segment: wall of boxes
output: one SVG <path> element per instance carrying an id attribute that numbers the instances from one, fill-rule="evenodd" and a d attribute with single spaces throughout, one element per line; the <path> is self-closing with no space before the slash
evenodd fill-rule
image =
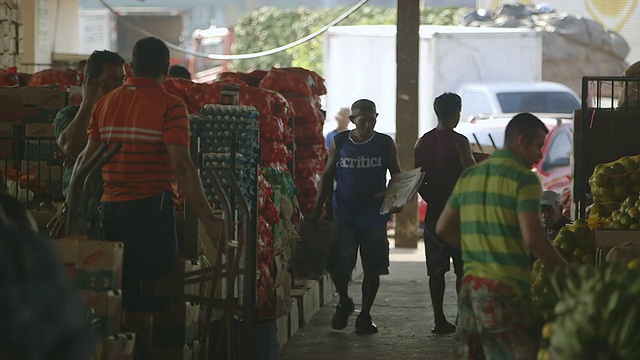
<path id="1" fill-rule="evenodd" d="M 24 54 L 24 27 L 20 20 L 20 4 L 21 0 L 5 0 L 0 2 L 0 66 L 3 68 L 15 67 L 20 67 L 20 54 Z"/>

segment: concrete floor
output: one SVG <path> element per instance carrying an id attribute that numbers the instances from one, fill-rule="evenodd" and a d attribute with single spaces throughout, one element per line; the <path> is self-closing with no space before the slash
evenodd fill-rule
<path id="1" fill-rule="evenodd" d="M 429 296 L 424 255 L 424 244 L 420 240 L 418 249 L 391 249 L 391 260 L 390 275 L 382 277 L 380 289 L 372 313 L 373 321 L 378 325 L 379 333 L 372 335 L 361 336 L 354 333 L 355 319 L 361 305 L 361 278 L 354 281 L 349 290 L 356 304 L 356 313 L 350 318 L 348 327 L 342 331 L 333 330 L 330 325 L 335 306 L 335 302 L 320 309 L 307 326 L 296 333 L 281 350 L 281 360 L 317 360 L 400 359 L 429 359 L 440 360 L 452 359 L 454 344 L 453 335 L 437 335 L 430 333 L 433 326 L 433 313 Z M 456 311 L 455 276 L 451 271 L 447 275 L 447 288 L 445 294 L 445 313 L 450 322 L 455 321 Z"/>

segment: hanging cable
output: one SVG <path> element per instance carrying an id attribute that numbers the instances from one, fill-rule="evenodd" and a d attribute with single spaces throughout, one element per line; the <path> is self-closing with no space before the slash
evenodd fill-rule
<path id="1" fill-rule="evenodd" d="M 215 54 L 206 53 L 188 50 L 162 39 L 169 48 L 179 52 L 198 57 L 206 58 L 214 60 L 236 60 L 251 59 L 269 55 L 284 51 L 309 41 L 327 31 L 330 27 L 335 25 L 349 16 L 365 4 L 369 0 L 361 0 L 342 15 L 320 29 L 300 39 L 285 45 L 272 49 L 254 53 L 233 55 Z M 117 16 L 120 22 L 131 29 L 147 36 L 158 37 L 142 28 L 128 21 L 114 9 L 104 0 L 98 0 L 104 6 L 112 13 Z"/>

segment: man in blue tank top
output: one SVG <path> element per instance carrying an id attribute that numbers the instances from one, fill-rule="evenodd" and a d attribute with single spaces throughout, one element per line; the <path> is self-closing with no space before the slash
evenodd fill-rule
<path id="1" fill-rule="evenodd" d="M 388 170 L 393 177 L 401 171 L 395 144 L 391 137 L 374 131 L 377 117 L 376 106 L 371 100 L 362 99 L 352 103 L 350 120 L 355 124 L 355 129 L 336 134 L 331 145 L 326 167 L 321 180 L 321 187 L 314 212 L 310 214 L 310 218 L 319 218 L 326 200 L 335 184 L 332 203 L 334 216 L 333 235 L 333 245 L 327 267 L 338 292 L 340 299 L 332 320 L 332 328 L 337 329 L 345 329 L 348 318 L 354 311 L 354 302 L 348 295 L 348 286 L 356 261 L 359 247 L 364 273 L 362 288 L 362 309 L 356 320 L 355 330 L 359 334 L 371 334 L 377 332 L 377 327 L 372 321 L 370 311 L 375 299 L 380 283 L 380 275 L 388 274 L 389 260 L 389 244 L 386 231 L 388 215 L 380 215 L 384 192 L 387 188 L 386 177 Z M 396 208 L 391 211 L 396 212 L 402 210 Z"/>
<path id="2" fill-rule="evenodd" d="M 429 278 L 429 288 L 434 314 L 435 326 L 431 332 L 444 334 L 454 332 L 456 327 L 447 321 L 443 311 L 443 302 L 445 286 L 445 274 L 450 268 L 450 259 L 453 259 L 454 270 L 457 277 L 455 290 L 459 291 L 461 281 L 463 273 L 463 266 L 460 249 L 446 243 L 436 236 L 435 228 L 438 220 L 454 187 L 464 168 L 471 166 L 475 163 L 469 141 L 465 136 L 458 133 L 453 130 L 459 122 L 461 107 L 461 98 L 457 94 L 445 93 L 434 99 L 434 109 L 438 119 L 438 124 L 436 128 L 426 133 L 418 140 L 414 151 L 416 167 L 421 167 L 425 174 L 425 182 L 419 189 L 419 193 L 427 204 L 427 211 L 424 221 L 424 236 L 427 270 Z"/>

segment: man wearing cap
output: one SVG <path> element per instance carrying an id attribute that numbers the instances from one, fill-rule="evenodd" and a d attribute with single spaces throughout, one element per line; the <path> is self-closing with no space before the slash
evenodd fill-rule
<path id="1" fill-rule="evenodd" d="M 347 130 L 350 122 L 349 116 L 350 118 L 351 113 L 350 109 L 346 107 L 342 107 L 335 116 L 337 124 L 337 128 L 328 133 L 326 137 L 326 143 L 327 151 L 329 151 L 331 146 L 332 141 L 334 136 L 339 133 Z"/>
<path id="2" fill-rule="evenodd" d="M 378 331 L 371 317 L 370 312 L 379 287 L 380 275 L 389 274 L 389 245 L 386 229 L 389 216 L 380 214 L 383 198 L 383 194 L 387 187 L 386 181 L 387 171 L 393 176 L 401 172 L 395 143 L 389 136 L 374 131 L 377 117 L 376 106 L 371 100 L 362 99 L 352 103 L 350 120 L 355 124 L 355 129 L 336 134 L 331 143 L 327 164 L 321 179 L 320 191 L 314 211 L 308 217 L 317 219 L 321 215 L 325 202 L 332 190 L 335 181 L 332 204 L 334 216 L 333 235 L 333 244 L 329 261 L 327 267 L 338 292 L 340 299 L 332 320 L 332 328 L 343 329 L 347 326 L 348 318 L 354 311 L 354 302 L 348 295 L 348 286 L 359 248 L 364 272 L 362 287 L 362 309 L 356 320 L 355 328 L 357 334 L 372 334 Z M 400 212 L 400 208 L 392 208 L 391 212 Z"/>
<path id="3" fill-rule="evenodd" d="M 563 207 L 560 196 L 556 192 L 547 190 L 543 192 L 541 200 L 541 220 L 547 236 L 550 241 L 554 239 L 565 225 L 571 223 L 570 219 L 563 215 Z"/>

